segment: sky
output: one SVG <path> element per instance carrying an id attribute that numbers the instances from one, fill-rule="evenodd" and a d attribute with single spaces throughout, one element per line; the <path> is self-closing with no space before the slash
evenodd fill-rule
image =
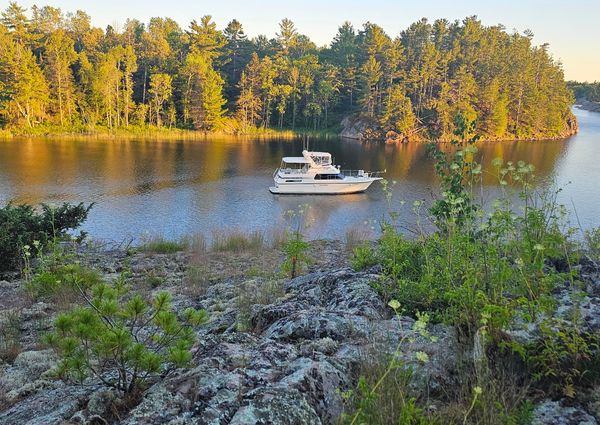
<path id="1" fill-rule="evenodd" d="M 527 29 L 533 31 L 535 44 L 549 43 L 554 58 L 562 62 L 566 78 L 581 81 L 600 81 L 600 0 L 401 0 L 397 1 L 387 0 L 293 0 L 245 0 L 104 0 L 98 1 L 70 0 L 34 1 L 16 0 L 23 7 L 50 5 L 61 8 L 65 13 L 81 9 L 90 14 L 94 26 L 105 27 L 109 24 L 118 27 L 128 18 L 134 18 L 147 23 L 152 16 L 171 17 L 185 29 L 191 20 L 208 14 L 212 15 L 219 28 L 223 28 L 234 18 L 241 22 L 247 34 L 252 37 L 261 33 L 274 38 L 280 19 L 289 18 L 294 22 L 300 33 L 307 35 L 318 45 L 328 45 L 341 24 L 348 19 L 358 29 L 369 20 L 383 27 L 390 36 L 395 37 L 410 24 L 423 17 L 430 19 L 445 18 L 449 20 L 462 19 L 467 16 L 477 15 L 485 25 L 503 24 L 507 30 L 522 32 Z M 0 9 L 5 9 L 8 4 L 8 0 L 0 0 Z"/>

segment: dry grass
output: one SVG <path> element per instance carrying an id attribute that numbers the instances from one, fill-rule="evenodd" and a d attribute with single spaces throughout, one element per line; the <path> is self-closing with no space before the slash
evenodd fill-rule
<path id="1" fill-rule="evenodd" d="M 213 251 L 223 252 L 225 251 L 229 252 L 260 251 L 265 245 L 265 238 L 263 233 L 259 231 L 255 231 L 247 233 L 237 230 L 231 230 L 229 231 L 217 231 L 213 232 L 212 244 L 211 247 Z"/>
<path id="2" fill-rule="evenodd" d="M 18 312 L 14 310 L 7 310 L 3 311 L 0 311 L 0 359 L 11 364 L 21 351 L 21 345 L 20 341 L 22 322 L 21 318 Z"/>
<path id="3" fill-rule="evenodd" d="M 276 249 L 281 249 L 289 237 L 288 232 L 285 228 L 277 227 L 271 228 L 270 236 L 270 240 L 271 248 Z"/>
<path id="4" fill-rule="evenodd" d="M 208 289 L 213 282 L 214 278 L 208 269 L 201 265 L 189 265 L 186 271 L 186 275 L 184 279 L 185 291 L 186 294 L 193 298 L 203 297 L 207 292 Z"/>
<path id="5" fill-rule="evenodd" d="M 373 237 L 372 232 L 367 230 L 354 227 L 351 227 L 346 230 L 344 237 L 344 241 L 345 249 L 350 252 L 354 251 L 354 249 L 361 245 L 366 241 L 370 241 Z"/>
<path id="6" fill-rule="evenodd" d="M 196 233 L 189 237 L 189 241 L 188 248 L 193 254 L 201 254 L 207 252 L 208 248 L 208 244 L 205 236 L 200 233 Z"/>
<path id="7" fill-rule="evenodd" d="M 283 283 L 281 279 L 268 278 L 245 282 L 238 287 L 236 300 L 237 312 L 236 326 L 238 331 L 243 332 L 253 331 L 251 320 L 252 309 L 254 305 L 266 305 L 271 304 L 285 295 Z"/>
<path id="8" fill-rule="evenodd" d="M 530 384 L 517 360 L 511 356 L 498 356 L 488 360 L 488 367 L 478 375 L 472 368 L 460 372 L 461 384 L 448 390 L 444 397 L 449 401 L 442 406 L 438 413 L 452 422 L 458 423 L 500 425 L 508 423 L 530 423 L 531 405 L 527 400 Z M 469 412 L 469 408 L 473 401 L 475 387 L 479 387 L 483 390 L 478 397 L 473 409 Z"/>
<path id="9" fill-rule="evenodd" d="M 411 376 L 410 371 L 401 366 L 395 368 L 386 374 L 389 365 L 392 360 L 390 356 L 377 351 L 373 345 L 373 349 L 363 352 L 355 369 L 357 379 L 359 376 L 363 380 L 362 389 L 358 388 L 351 393 L 351 397 L 347 401 L 347 411 L 341 423 L 351 423 L 360 405 L 362 414 L 359 420 L 368 416 L 370 424 L 387 425 L 396 425 L 400 423 L 422 423 L 410 421 L 404 422 L 400 420 L 403 416 L 404 411 L 410 401 L 410 397 L 408 393 Z M 367 394 L 378 384 L 377 390 L 371 394 Z"/>

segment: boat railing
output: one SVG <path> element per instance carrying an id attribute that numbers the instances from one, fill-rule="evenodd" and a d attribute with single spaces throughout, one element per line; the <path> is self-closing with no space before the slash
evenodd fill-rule
<path id="1" fill-rule="evenodd" d="M 347 177 L 363 177 L 374 178 L 383 177 L 383 175 L 386 171 L 387 170 L 380 171 L 370 172 L 372 171 L 358 170 L 340 170 L 340 173 Z"/>

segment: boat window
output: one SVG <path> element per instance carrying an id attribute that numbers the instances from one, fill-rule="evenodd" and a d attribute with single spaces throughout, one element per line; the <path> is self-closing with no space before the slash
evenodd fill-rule
<path id="1" fill-rule="evenodd" d="M 315 180 L 338 180 L 343 179 L 343 175 L 339 174 L 316 174 L 315 176 Z"/>
<path id="2" fill-rule="evenodd" d="M 312 160 L 318 165 L 330 165 L 331 161 L 329 156 L 311 156 Z"/>

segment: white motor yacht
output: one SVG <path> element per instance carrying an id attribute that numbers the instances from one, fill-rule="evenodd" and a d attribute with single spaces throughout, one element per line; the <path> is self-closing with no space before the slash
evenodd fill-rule
<path id="1" fill-rule="evenodd" d="M 275 186 L 269 188 L 270 192 L 276 194 L 345 194 L 363 192 L 375 181 L 382 179 L 381 172 L 367 172 L 363 170 L 340 170 L 340 167 L 333 164 L 331 154 L 324 152 L 311 152 L 303 149 L 302 157 L 284 157 L 280 166 L 273 174 Z"/>

